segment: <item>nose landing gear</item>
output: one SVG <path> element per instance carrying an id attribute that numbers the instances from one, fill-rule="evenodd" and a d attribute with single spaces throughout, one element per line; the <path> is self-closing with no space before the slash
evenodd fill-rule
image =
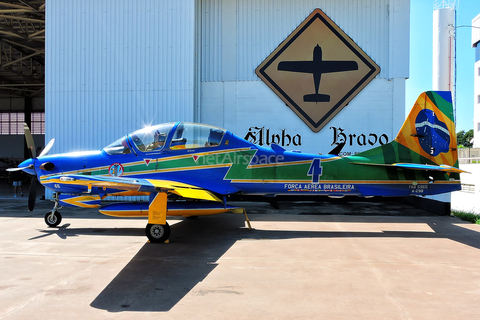
<path id="1" fill-rule="evenodd" d="M 57 211 L 53 211 L 51 212 L 47 212 L 44 218 L 46 224 L 50 227 L 56 227 L 61 223 L 62 219 L 62 218 L 61 214 Z"/>
<path id="2" fill-rule="evenodd" d="M 62 217 L 58 210 L 62 208 L 59 204 L 59 194 L 54 192 L 53 196 L 53 200 L 55 203 L 53 208 L 52 211 L 46 213 L 45 217 L 44 218 L 46 224 L 50 227 L 57 227 L 61 222 L 62 221 Z"/>

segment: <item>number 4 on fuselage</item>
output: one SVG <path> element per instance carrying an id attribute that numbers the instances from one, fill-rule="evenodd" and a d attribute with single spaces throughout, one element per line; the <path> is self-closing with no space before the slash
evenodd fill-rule
<path id="1" fill-rule="evenodd" d="M 319 158 L 314 158 L 311 164 L 308 172 L 307 175 L 312 177 L 312 183 L 319 183 L 320 178 L 322 174 L 321 159 Z"/>

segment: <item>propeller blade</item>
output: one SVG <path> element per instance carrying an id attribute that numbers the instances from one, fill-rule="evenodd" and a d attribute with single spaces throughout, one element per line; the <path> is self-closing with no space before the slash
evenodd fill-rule
<path id="1" fill-rule="evenodd" d="M 10 172 L 19 171 L 25 169 L 31 169 L 35 166 L 32 165 L 30 165 L 26 167 L 11 168 L 7 168 L 6 171 Z"/>
<path id="2" fill-rule="evenodd" d="M 36 151 L 34 141 L 29 128 L 27 124 L 25 122 L 24 125 L 24 130 L 27 146 L 30 152 L 31 158 L 36 158 Z"/>
<path id="3" fill-rule="evenodd" d="M 32 212 L 35 206 L 36 196 L 37 189 L 36 186 L 37 177 L 35 176 L 33 176 L 31 180 L 28 199 L 28 210 Z"/>
<path id="4" fill-rule="evenodd" d="M 51 139 L 44 149 L 40 154 L 39 157 L 41 157 L 47 155 L 53 146 L 55 139 Z"/>

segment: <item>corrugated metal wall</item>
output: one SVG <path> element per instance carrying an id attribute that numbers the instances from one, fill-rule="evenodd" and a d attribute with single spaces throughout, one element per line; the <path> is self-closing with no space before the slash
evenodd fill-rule
<path id="1" fill-rule="evenodd" d="M 116 139 L 147 124 L 174 121 L 193 121 L 194 81 L 195 1 L 189 0 L 167 1 L 139 0 L 48 0 L 46 37 L 46 139 L 57 138 L 52 152 L 64 152 L 76 150 L 99 149 Z"/>
<path id="2" fill-rule="evenodd" d="M 354 40 L 382 68 L 379 78 L 391 78 L 389 71 L 389 38 L 391 1 L 379 0 L 300 0 L 296 1 L 234 0 L 221 1 L 217 0 L 202 0 L 202 81 L 216 81 L 235 80 L 239 81 L 258 80 L 253 70 L 316 8 L 320 8 Z M 223 64 L 225 68 L 235 68 L 236 77 L 226 79 L 222 68 L 222 55 L 226 49 L 223 42 L 231 40 L 233 36 L 237 39 L 235 46 L 230 49 L 235 50 L 236 60 L 232 60 L 227 65 Z M 225 13 L 229 13 L 228 6 L 235 10 L 234 16 L 225 17 Z"/>
<path id="3" fill-rule="evenodd" d="M 47 5 L 46 28 L 46 88 L 45 101 L 46 123 L 46 141 L 57 138 L 51 153 L 87 150 L 98 150 L 122 136 L 146 125 L 174 121 L 194 121 L 194 84 L 195 0 L 158 1 L 152 0 L 48 0 Z M 142 197 L 134 197 L 129 200 L 140 200 Z M 47 191 L 45 196 L 50 197 L 52 192 Z"/>
<path id="4" fill-rule="evenodd" d="M 299 0 L 293 1 L 271 0 L 199 0 L 197 17 L 201 18 L 200 48 L 200 121 L 206 123 L 226 128 L 243 137 L 253 128 L 263 128 L 272 134 L 286 133 L 303 137 L 300 146 L 283 146 L 311 153 L 327 152 L 333 148 L 332 144 L 335 140 L 335 131 L 331 128 L 340 128 L 351 137 L 352 142 L 344 148 L 345 152 L 356 153 L 372 147 L 361 142 L 353 143 L 353 137 L 375 135 L 383 135 L 392 140 L 403 122 L 405 110 L 405 81 L 409 73 L 409 24 L 410 0 Z M 320 8 L 381 67 L 381 73 L 369 84 L 333 119 L 319 133 L 313 133 L 255 74 L 256 67 L 292 33 L 315 8 Z M 322 81 L 328 81 L 326 76 Z"/>
<path id="5" fill-rule="evenodd" d="M 46 30 L 46 140 L 57 138 L 53 153 L 101 148 L 119 137 L 148 124 L 172 121 L 199 121 L 224 127 L 240 135 L 253 126 L 269 128 L 275 133 L 285 130 L 292 135 L 300 133 L 303 137 L 303 151 L 316 152 L 329 148 L 332 138 L 327 128 L 314 135 L 254 73 L 256 67 L 316 8 L 320 8 L 348 34 L 381 68 L 381 73 L 348 105 L 348 112 L 341 112 L 330 124 L 356 134 L 362 133 L 365 127 L 379 134 L 384 133 L 392 138 L 397 125 L 402 122 L 404 111 L 404 84 L 408 74 L 409 34 L 409 0 L 182 0 L 83 0 L 48 0 L 47 5 Z M 376 117 L 369 117 L 365 111 L 371 112 Z"/>

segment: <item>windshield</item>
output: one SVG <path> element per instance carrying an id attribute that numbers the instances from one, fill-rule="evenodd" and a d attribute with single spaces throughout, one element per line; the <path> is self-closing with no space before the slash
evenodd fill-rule
<path id="1" fill-rule="evenodd" d="M 166 138 L 167 138 L 168 134 L 174 125 L 174 123 L 167 123 L 154 126 L 147 127 L 137 131 L 133 132 L 131 135 L 132 140 L 137 148 L 142 152 L 157 151 L 161 150 L 164 147 Z"/>
<path id="2" fill-rule="evenodd" d="M 220 128 L 207 125 L 192 123 L 180 123 L 177 127 L 171 142 L 170 147 L 172 149 L 188 149 L 192 148 L 213 147 L 219 146 L 222 140 L 225 130 Z"/>
<path id="3" fill-rule="evenodd" d="M 131 151 L 126 140 L 126 136 L 117 140 L 106 147 L 104 149 L 105 152 L 110 155 L 127 154 L 131 153 Z"/>

